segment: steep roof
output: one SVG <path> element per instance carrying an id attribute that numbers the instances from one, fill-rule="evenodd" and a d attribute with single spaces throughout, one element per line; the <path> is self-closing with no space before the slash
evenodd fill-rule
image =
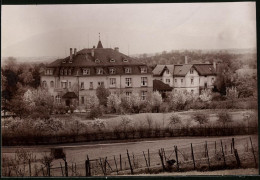
<path id="1" fill-rule="evenodd" d="M 167 84 L 166 84 L 159 80 L 153 80 L 153 90 L 156 91 L 170 91 L 174 88 L 171 87 Z"/>
<path id="2" fill-rule="evenodd" d="M 154 71 L 152 71 L 154 76 L 160 76 L 165 67 L 165 65 L 156 65 L 156 67 L 152 70 Z"/>
<path id="3" fill-rule="evenodd" d="M 184 64 L 182 65 L 175 65 L 174 68 L 174 74 L 173 72 L 174 76 L 185 76 L 188 72 L 192 66 L 191 64 Z"/>
<path id="4" fill-rule="evenodd" d="M 175 73 L 174 72 L 174 65 L 166 65 L 166 66 L 171 74 Z"/>
<path id="5" fill-rule="evenodd" d="M 110 48 L 96 48 L 94 49 L 83 49 L 78 52 L 77 55 L 73 55 L 71 64 L 70 61 L 69 63 L 70 58 L 69 56 L 63 59 L 59 59 L 46 66 L 49 67 L 70 67 L 99 66 L 106 66 L 123 65 L 127 66 L 128 65 L 142 65 L 146 66 L 146 64 L 145 63 L 141 63 L 134 59 L 117 51 Z M 94 56 L 91 55 L 91 51 L 94 51 Z M 96 62 L 97 58 L 100 62 Z M 127 59 L 127 62 L 123 61 Z M 112 63 L 111 59 L 112 60 L 114 61 Z"/>
<path id="6" fill-rule="evenodd" d="M 193 66 L 195 70 L 197 70 L 199 74 L 200 75 L 204 76 L 209 75 L 216 75 L 216 71 L 213 66 L 212 64 L 194 64 Z"/>

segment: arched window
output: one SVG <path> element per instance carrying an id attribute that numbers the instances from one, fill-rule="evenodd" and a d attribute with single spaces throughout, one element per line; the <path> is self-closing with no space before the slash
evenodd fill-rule
<path id="1" fill-rule="evenodd" d="M 98 59 L 96 59 L 95 62 L 98 63 L 101 61 Z"/>
<path id="2" fill-rule="evenodd" d="M 115 59 L 110 59 L 110 62 L 115 62 Z"/>
<path id="3" fill-rule="evenodd" d="M 50 83 L 50 87 L 54 87 L 54 81 L 51 81 Z"/>
<path id="4" fill-rule="evenodd" d="M 128 62 L 128 59 L 124 59 L 123 62 Z"/>
<path id="5" fill-rule="evenodd" d="M 42 81 L 42 86 L 43 88 L 47 88 L 47 84 L 46 81 Z"/>
<path id="6" fill-rule="evenodd" d="M 57 95 L 55 99 L 56 99 L 56 103 L 60 104 L 61 103 L 61 99 L 59 95 Z"/>

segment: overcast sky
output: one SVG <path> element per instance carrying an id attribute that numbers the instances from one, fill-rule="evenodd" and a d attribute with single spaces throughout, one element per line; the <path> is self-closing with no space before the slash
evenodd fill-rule
<path id="1" fill-rule="evenodd" d="M 100 5 L 36 5 L 2 6 L 2 50 L 2 56 L 23 56 L 27 57 L 36 56 L 69 56 L 69 47 L 81 49 L 96 46 L 98 41 L 98 33 L 101 32 L 101 40 L 104 47 L 114 48 L 118 46 L 120 51 L 126 54 L 150 53 L 174 50 L 179 49 L 215 49 L 238 48 L 256 48 L 256 14 L 254 2 L 236 2 L 234 3 L 192 3 L 170 4 L 132 4 Z"/>

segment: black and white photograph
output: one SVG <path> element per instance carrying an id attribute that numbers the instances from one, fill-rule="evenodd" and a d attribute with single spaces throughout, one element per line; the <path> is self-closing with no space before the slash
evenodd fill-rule
<path id="1" fill-rule="evenodd" d="M 259 175 L 257 61 L 256 2 L 150 3 L 101 4 L 2 5 L 1 10 L 1 134 L 2 138 L 1 155 L 1 177 L 97 177 L 140 176 L 151 177 L 211 175 Z"/>

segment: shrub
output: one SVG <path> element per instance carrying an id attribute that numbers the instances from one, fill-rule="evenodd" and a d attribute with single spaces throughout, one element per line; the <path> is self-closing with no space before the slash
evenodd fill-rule
<path id="1" fill-rule="evenodd" d="M 193 102 L 197 99 L 196 95 L 192 94 L 193 93 L 189 93 L 186 91 L 176 91 L 178 92 L 173 91 L 172 92 L 168 94 L 168 98 L 167 100 L 169 103 L 170 109 L 177 110 L 183 110 L 185 107 L 187 105 L 192 102 Z"/>
<path id="2" fill-rule="evenodd" d="M 218 116 L 218 120 L 217 121 L 224 127 L 226 127 L 227 124 L 232 122 L 232 119 L 230 114 L 226 111 L 221 111 L 223 112 L 219 112 L 217 116 Z"/>
<path id="3" fill-rule="evenodd" d="M 141 109 L 141 105 L 142 101 L 139 95 L 140 94 L 134 93 L 132 95 L 131 93 L 129 104 L 130 102 L 130 106 L 133 113 L 139 113 L 139 112 Z"/>
<path id="4" fill-rule="evenodd" d="M 108 97 L 110 94 L 109 90 L 105 88 L 103 84 L 99 86 L 96 90 L 96 96 L 98 97 L 99 101 L 100 104 L 104 106 L 107 106 L 107 103 Z"/>
<path id="5" fill-rule="evenodd" d="M 98 97 L 95 95 L 87 95 L 86 98 L 86 109 L 90 109 L 98 107 L 100 105 Z"/>
<path id="6" fill-rule="evenodd" d="M 114 113 L 118 113 L 120 112 L 120 108 L 121 100 L 119 96 L 115 94 L 110 94 L 108 97 L 107 105 L 109 112 Z"/>
<path id="7" fill-rule="evenodd" d="M 203 113 L 198 112 L 194 114 L 193 117 L 195 121 L 195 122 L 199 123 L 200 127 L 204 124 L 208 123 L 209 119 L 207 115 Z"/>
<path id="8" fill-rule="evenodd" d="M 163 102 L 161 94 L 157 91 L 156 91 L 154 92 L 150 95 L 150 97 L 149 102 L 152 108 L 153 113 L 154 112 L 157 112 L 158 114 L 159 110 L 159 109 L 161 105 Z"/>
<path id="9" fill-rule="evenodd" d="M 172 113 L 169 119 L 169 126 L 171 127 L 175 126 L 175 125 L 180 123 L 181 121 L 179 116 L 173 113 L 173 115 Z"/>
<path id="10" fill-rule="evenodd" d="M 91 109 L 87 117 L 93 119 L 97 118 L 102 116 L 103 113 L 101 108 L 99 107 L 95 107 Z"/>
<path id="11" fill-rule="evenodd" d="M 201 95 L 199 96 L 200 100 L 204 102 L 208 102 L 212 100 L 212 93 L 210 89 L 205 89 L 201 91 Z"/>

